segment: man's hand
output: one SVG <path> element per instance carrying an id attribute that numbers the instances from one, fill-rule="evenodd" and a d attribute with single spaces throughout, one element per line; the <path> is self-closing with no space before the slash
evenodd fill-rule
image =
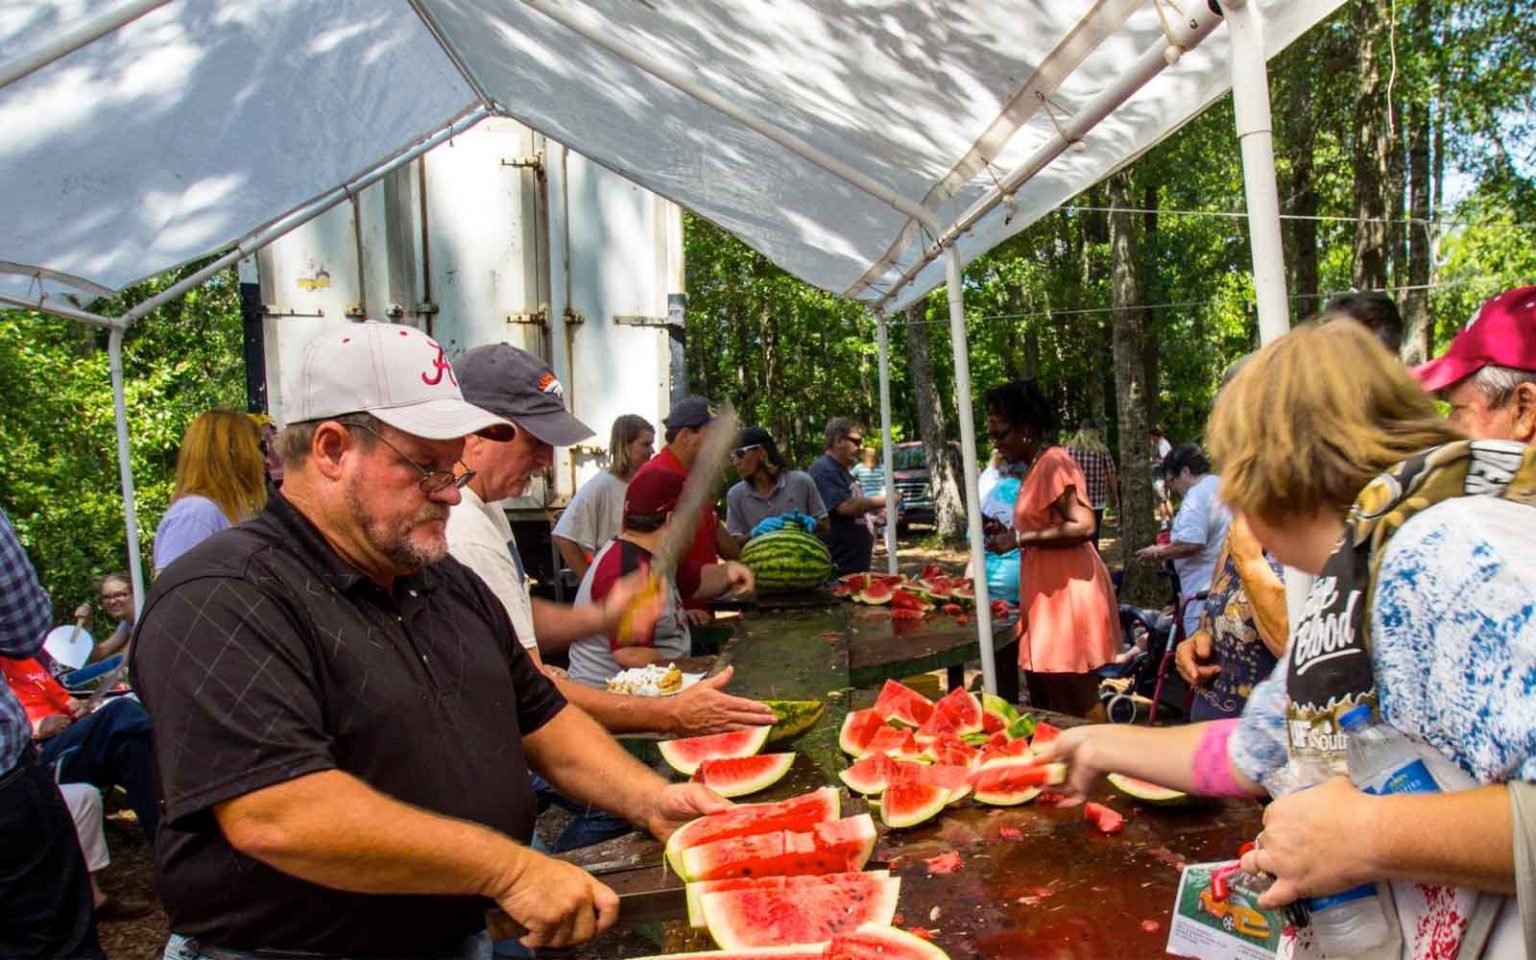
<path id="1" fill-rule="evenodd" d="M 58 735 L 66 730 L 73 722 L 71 717 L 60 714 L 52 714 L 41 719 L 34 726 L 33 739 L 39 741 L 46 740 Z"/>
<path id="2" fill-rule="evenodd" d="M 737 561 L 725 561 L 724 563 L 728 586 L 725 596 L 739 596 L 751 591 L 755 585 L 755 577 L 750 568 Z"/>
<path id="3" fill-rule="evenodd" d="M 734 804 L 700 783 L 685 782 L 667 785 L 656 794 L 652 811 L 646 818 L 645 827 L 659 840 L 665 841 L 676 830 L 688 822 L 699 817 L 729 809 Z"/>
<path id="4" fill-rule="evenodd" d="M 71 717 L 77 720 L 82 718 L 90 712 L 90 706 L 88 702 L 73 697 L 69 697 L 67 705 L 67 709 Z"/>
<path id="5" fill-rule="evenodd" d="M 668 732 L 681 736 L 695 736 L 726 732 L 749 726 L 772 725 L 777 719 L 772 709 L 756 701 L 730 695 L 723 690 L 733 676 L 734 668 L 729 666 L 715 676 L 703 679 L 670 698 L 671 722 Z"/>
<path id="6" fill-rule="evenodd" d="M 651 588 L 649 571 L 641 569 L 633 572 L 616 581 L 603 599 L 601 607 L 602 629 L 607 633 L 615 630 L 628 611 L 631 615 L 630 626 L 633 635 L 649 636 L 665 608 L 665 593 Z"/>
<path id="7" fill-rule="evenodd" d="M 506 914 L 528 931 L 518 942 L 529 948 L 558 948 L 585 942 L 614 923 L 618 915 L 618 896 L 585 871 L 559 860 L 525 849 L 509 879 L 499 881 L 490 895 Z"/>
<path id="8" fill-rule="evenodd" d="M 1279 798 L 1265 809 L 1263 830 L 1256 848 L 1242 857 L 1242 868 L 1251 872 L 1263 871 L 1276 877 L 1274 885 L 1259 898 L 1259 906 L 1268 909 L 1279 908 L 1301 897 L 1314 897 L 1337 893 L 1376 879 L 1373 866 L 1374 853 L 1370 846 L 1375 833 L 1371 809 L 1373 799 L 1355 788 L 1345 776 L 1337 776 L 1319 786 Z"/>
<path id="9" fill-rule="evenodd" d="M 1213 663 L 1213 641 L 1211 636 L 1206 630 L 1200 630 L 1179 644 L 1175 652 L 1175 664 L 1180 675 L 1191 686 L 1206 686 L 1222 673 L 1220 666 Z"/>
<path id="10" fill-rule="evenodd" d="M 710 625 L 714 619 L 714 615 L 710 609 L 685 608 L 684 614 L 690 625 L 700 627 Z"/>
<path id="11" fill-rule="evenodd" d="M 1143 548 L 1137 551 L 1135 555 L 1136 559 L 1143 562 L 1159 562 L 1162 558 L 1159 546 L 1154 544 Z"/>

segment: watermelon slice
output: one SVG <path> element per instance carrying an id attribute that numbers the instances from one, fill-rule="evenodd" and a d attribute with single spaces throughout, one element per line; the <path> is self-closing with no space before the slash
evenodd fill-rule
<path id="1" fill-rule="evenodd" d="M 890 871 L 883 869 L 849 873 L 771 878 L 738 878 L 685 884 L 685 894 L 689 926 L 701 930 L 707 926 L 700 907 L 700 899 L 702 894 L 753 888 L 763 884 L 782 885 L 784 889 L 814 891 L 818 885 L 837 882 L 845 878 L 856 877 L 871 877 L 882 881 L 890 879 Z"/>
<path id="2" fill-rule="evenodd" d="M 1037 722 L 1030 742 L 1032 750 L 1037 753 L 1042 752 L 1045 745 L 1055 740 L 1062 732 L 1061 728 L 1045 722 Z"/>
<path id="3" fill-rule="evenodd" d="M 985 766 L 999 759 L 1010 757 L 1032 757 L 1029 743 L 1026 739 L 1008 740 L 1000 733 L 1001 742 L 990 741 L 982 748 L 978 761 L 978 766 Z"/>
<path id="4" fill-rule="evenodd" d="M 1066 771 L 1065 764 L 1036 764 L 1029 758 L 1002 758 L 980 768 L 972 780 L 973 795 L 978 802 L 996 806 L 1011 806 L 1024 803 L 1038 795 L 1043 787 L 1065 783 Z"/>
<path id="5" fill-rule="evenodd" d="M 854 600 L 861 603 L 875 605 L 892 604 L 894 591 L 890 586 L 879 582 L 872 582 L 853 596 Z"/>
<path id="6" fill-rule="evenodd" d="M 937 739 L 927 746 L 924 751 L 935 763 L 969 767 L 979 762 L 981 751 L 950 735 L 946 735 Z"/>
<path id="7" fill-rule="evenodd" d="M 881 799 L 880 812 L 882 821 L 887 826 L 894 829 L 909 828 L 925 822 L 938 815 L 948 803 L 949 791 L 943 787 L 898 776 L 897 781 L 888 785 Z"/>
<path id="8" fill-rule="evenodd" d="M 884 726 L 872 737 L 867 747 L 866 753 L 882 753 L 901 758 L 916 759 L 921 758 L 923 751 L 921 745 L 917 743 L 912 731 L 889 726 Z"/>
<path id="9" fill-rule="evenodd" d="M 936 564 L 926 564 L 920 569 L 919 578 L 925 580 L 931 580 L 944 577 L 946 574 L 944 568 Z"/>
<path id="10" fill-rule="evenodd" d="M 1111 785 L 1124 794 L 1140 801 L 1155 804 L 1176 804 L 1188 800 L 1188 794 L 1161 786 L 1152 782 L 1117 773 L 1109 773 L 1107 778 Z"/>
<path id="11" fill-rule="evenodd" d="M 970 794 L 973 771 L 965 766 L 941 764 L 902 763 L 900 772 L 894 777 L 898 781 L 911 780 L 944 788 L 949 794 L 946 800 L 946 805 L 954 805 Z"/>
<path id="12" fill-rule="evenodd" d="M 769 743 L 798 736 L 808 730 L 817 723 L 825 712 L 826 706 L 825 701 L 815 700 L 804 701 L 764 700 L 760 702 L 774 711 L 776 720 L 767 739 Z"/>
<path id="13" fill-rule="evenodd" d="M 922 938 L 893 926 L 866 924 L 850 934 L 839 934 L 825 947 L 824 960 L 949 960 L 948 956 L 941 948 Z"/>
<path id="14" fill-rule="evenodd" d="M 946 734 L 958 737 L 966 734 L 983 732 L 983 712 L 980 702 L 970 693 L 962 688 L 956 688 L 934 704 L 934 712 L 916 733 L 917 740 L 922 743 L 931 742 Z"/>
<path id="15" fill-rule="evenodd" d="M 1037 728 L 1037 723 L 1034 715 L 1026 713 L 1021 715 L 1016 721 L 1009 726 L 1005 732 L 1010 740 L 1019 739 L 1030 740 Z"/>
<path id="16" fill-rule="evenodd" d="M 1001 697 L 990 693 L 983 693 L 981 700 L 984 715 L 983 720 L 985 731 L 989 733 L 1004 731 L 1019 719 L 1019 712 L 1014 705 Z"/>
<path id="17" fill-rule="evenodd" d="M 746 757 L 758 753 L 766 742 L 772 727 L 768 725 L 721 734 L 665 741 L 657 745 L 663 758 L 675 771 L 690 777 L 704 760 Z"/>
<path id="18" fill-rule="evenodd" d="M 867 586 L 871 580 L 871 575 L 866 572 L 858 572 L 847 574 L 837 579 L 842 585 L 857 586 L 860 590 Z"/>
<path id="19" fill-rule="evenodd" d="M 823 874 L 860 871 L 873 852 L 877 834 L 872 819 L 867 813 L 854 817 L 816 824 L 807 832 L 782 831 L 721 840 L 683 850 L 680 875 L 689 882 L 731 878 Z"/>
<path id="20" fill-rule="evenodd" d="M 780 831 L 809 831 L 815 824 L 837 820 L 840 812 L 839 791 L 832 787 L 824 787 L 815 791 L 779 802 L 739 805 L 727 810 L 696 819 L 682 826 L 669 837 L 666 846 L 666 857 L 676 873 L 681 874 L 681 854 L 685 849 L 731 838 Z"/>
<path id="21" fill-rule="evenodd" d="M 887 678 L 874 705 L 873 709 L 888 722 L 916 728 L 930 717 L 934 708 L 933 702 L 905 685 Z"/>
<path id="22" fill-rule="evenodd" d="M 731 798 L 748 795 L 766 789 L 781 780 L 788 772 L 795 758 L 795 752 L 789 752 L 702 761 L 692 778 L 724 797 Z"/>
<path id="23" fill-rule="evenodd" d="M 894 608 L 920 611 L 924 612 L 934 609 L 934 604 L 905 588 L 893 588 L 890 601 Z"/>
<path id="24" fill-rule="evenodd" d="M 872 753 L 856 761 L 847 768 L 839 772 L 839 778 L 851 789 L 868 797 L 882 793 L 897 770 L 897 762 L 887 755 L 879 753 Z"/>
<path id="25" fill-rule="evenodd" d="M 774 877 L 755 880 L 747 887 L 703 893 L 699 896 L 699 911 L 715 942 L 725 950 L 825 942 L 838 933 L 853 931 L 865 923 L 889 924 L 895 915 L 901 883 L 899 879 L 864 873 L 846 873 L 817 877 Z"/>
<path id="26" fill-rule="evenodd" d="M 846 753 L 855 757 L 862 757 L 868 752 L 871 742 L 880 731 L 888 728 L 886 723 L 873 708 L 851 711 L 846 715 L 840 731 L 839 746 Z"/>
<path id="27" fill-rule="evenodd" d="M 1095 802 L 1088 802 L 1084 804 L 1084 818 L 1102 833 L 1108 834 L 1117 833 L 1123 829 L 1124 821 L 1124 816 L 1111 808 Z"/>
<path id="28" fill-rule="evenodd" d="M 649 956 L 638 960 L 826 960 L 826 944 L 812 944 L 740 951 L 711 951 Z"/>

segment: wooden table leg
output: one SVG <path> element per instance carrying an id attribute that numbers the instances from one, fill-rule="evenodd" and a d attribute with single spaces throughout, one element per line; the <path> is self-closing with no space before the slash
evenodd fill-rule
<path id="1" fill-rule="evenodd" d="M 947 679 L 946 691 L 952 691 L 964 686 L 964 664 L 954 664 L 946 667 L 946 681 Z"/>
<path id="2" fill-rule="evenodd" d="M 997 650 L 995 663 L 997 688 L 997 694 L 1011 704 L 1019 703 L 1020 684 L 1017 641 L 1006 645 Z"/>

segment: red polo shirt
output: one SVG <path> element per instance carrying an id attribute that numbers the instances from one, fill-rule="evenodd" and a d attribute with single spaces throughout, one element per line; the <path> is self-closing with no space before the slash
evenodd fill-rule
<path id="1" fill-rule="evenodd" d="M 24 708 L 29 722 L 34 724 L 51 715 L 59 714 L 68 716 L 70 696 L 63 686 L 59 684 L 42 664 L 37 659 L 15 660 L 0 657 L 0 673 Z"/>
<path id="2" fill-rule="evenodd" d="M 718 517 L 712 504 L 707 504 L 704 508 L 693 542 L 687 556 L 701 567 L 720 562 L 717 550 L 716 532 L 718 525 Z M 645 463 L 636 473 L 637 477 L 649 470 L 663 470 L 686 477 L 688 472 L 668 445 Z"/>

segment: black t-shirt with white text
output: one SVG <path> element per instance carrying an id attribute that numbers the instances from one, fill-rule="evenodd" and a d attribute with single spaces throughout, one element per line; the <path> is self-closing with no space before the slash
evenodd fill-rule
<path id="1" fill-rule="evenodd" d="M 483 927 L 487 900 L 474 896 L 374 895 L 340 892 L 279 871 L 232 849 L 215 821 L 214 805 L 314 772 L 337 769 L 404 803 L 490 827 L 526 843 L 537 812 L 521 738 L 548 722 L 566 702 L 523 651 L 502 605 L 476 575 L 450 557 L 396 582 L 392 595 L 341 558 L 303 515 L 278 495 L 258 518 L 209 538 L 169 568 L 151 589 L 133 641 L 133 681 L 152 717 L 165 813 L 156 849 L 158 886 L 174 930 L 214 948 L 287 950 L 360 957 L 447 954 Z"/>

